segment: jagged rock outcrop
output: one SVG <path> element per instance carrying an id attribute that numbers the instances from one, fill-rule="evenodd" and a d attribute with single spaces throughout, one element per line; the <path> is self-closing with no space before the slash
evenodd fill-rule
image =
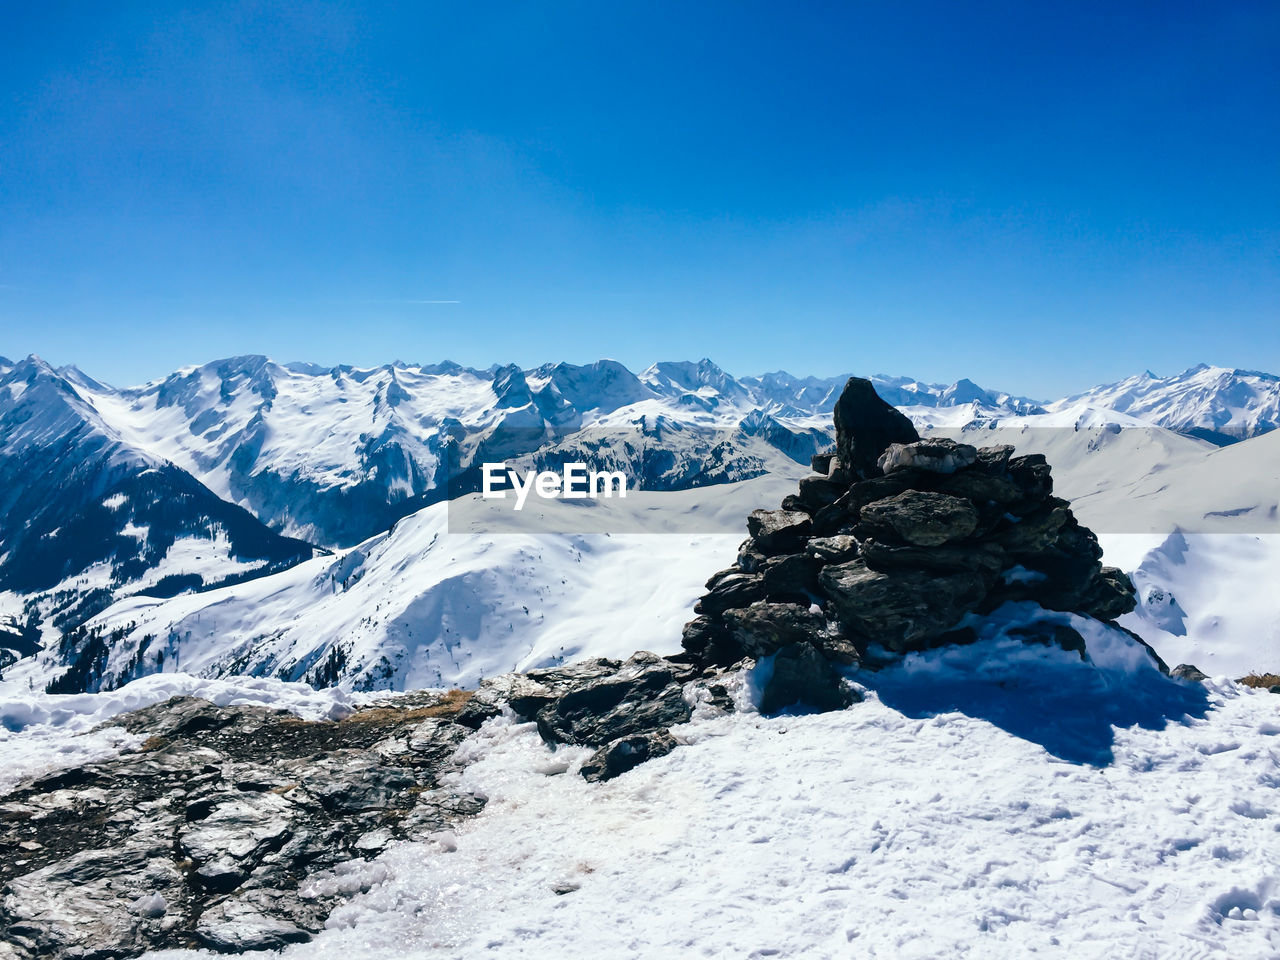
<path id="1" fill-rule="evenodd" d="M 371 858 L 393 840 L 427 837 L 482 809 L 483 799 L 453 793 L 438 784 L 468 729 L 454 722 L 462 696 L 410 695 L 387 707 L 363 710 L 340 722 L 306 722 L 288 713 L 255 706 L 218 707 L 204 700 L 180 698 L 117 717 L 112 723 L 146 738 L 139 750 L 109 761 L 68 769 L 27 783 L 0 800 L 0 958 L 126 957 L 164 947 L 202 947 L 224 952 L 271 949 L 310 939 L 343 895 L 361 888 L 353 862 Z"/>
<path id="2" fill-rule="evenodd" d="M 486 679 L 457 720 L 474 728 L 508 707 L 519 718 L 536 722 L 539 733 L 547 743 L 598 747 L 579 772 L 590 781 L 608 780 L 653 757 L 664 755 L 677 745 L 668 728 L 689 721 L 697 701 L 728 711 L 733 705 L 717 671 L 641 651 L 625 661 L 597 657 L 565 667 Z"/>
<path id="3" fill-rule="evenodd" d="M 274 949 L 310 939 L 342 897 L 369 885 L 358 861 L 371 859 L 392 842 L 428 837 L 483 809 L 484 799 L 450 791 L 443 776 L 460 768 L 458 745 L 485 721 L 508 710 L 536 725 L 547 742 L 595 748 L 579 771 L 589 781 L 609 780 L 678 745 L 669 728 L 690 720 L 695 707 L 724 711 L 734 708 L 721 671 L 640 651 L 625 661 L 597 658 L 553 669 L 493 677 L 472 693 L 400 695 L 337 722 L 306 722 L 286 712 L 255 706 L 220 707 L 196 698 L 178 698 L 115 718 L 110 722 L 144 738 L 140 749 L 108 761 L 72 768 L 26 783 L 0 800 L 0 960 L 131 956 L 166 947 L 202 947 L 221 952 Z"/>
<path id="4" fill-rule="evenodd" d="M 813 457 L 815 475 L 800 480 L 798 493 L 785 497 L 780 510 L 755 510 L 735 566 L 713 575 L 682 638 L 686 655 L 696 664 L 715 665 L 773 656 L 790 663 L 819 657 L 837 664 L 855 663 L 874 645 L 892 654 L 975 638 L 961 623 L 967 615 L 988 613 L 1009 601 L 1032 601 L 1045 608 L 1111 620 L 1135 608 L 1134 587 L 1122 571 L 1101 565 L 1102 552 L 1093 533 L 1078 523 L 1065 500 L 1053 496 L 1050 466 L 1042 455 L 1015 456 L 1012 446 L 979 448 L 947 439 L 920 439 L 906 417 L 877 397 L 869 381 L 851 378 L 835 408 L 836 451 Z M 1065 627 L 1027 638 L 1028 642 L 1053 642 L 1083 654 L 1083 641 Z"/>

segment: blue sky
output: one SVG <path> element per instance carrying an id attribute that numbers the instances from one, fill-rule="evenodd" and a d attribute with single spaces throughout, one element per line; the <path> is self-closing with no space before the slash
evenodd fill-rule
<path id="1" fill-rule="evenodd" d="M 62 4 L 9 5 L 0 49 L 0 354 L 38 354 L 118 383 L 139 382 L 185 364 L 246 352 L 325 363 L 456 360 L 473 366 L 614 357 L 637 369 L 654 360 L 711 357 L 732 372 L 888 372 L 947 382 L 962 377 L 1044 398 L 1149 368 L 1168 373 L 1201 361 L 1280 371 L 1280 7 L 1273 3 L 511 4 Z"/>

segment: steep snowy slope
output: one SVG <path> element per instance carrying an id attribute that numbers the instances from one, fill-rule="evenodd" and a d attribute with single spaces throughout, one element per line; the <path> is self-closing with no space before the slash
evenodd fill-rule
<path id="1" fill-rule="evenodd" d="M 19 618 L 30 630 L 40 618 L 59 628 L 74 625 L 119 597 L 144 590 L 161 595 L 284 566 L 313 555 L 309 545 L 278 536 L 245 511 L 223 501 L 179 468 L 127 443 L 102 416 L 77 382 L 34 357 L 12 366 L 0 379 L 0 600 L 0 614 Z"/>
<path id="2" fill-rule="evenodd" d="M 1204 438 L 1218 444 L 1228 443 L 1274 430 L 1280 422 L 1280 377 L 1262 372 L 1217 367 L 1201 364 L 1173 376 L 1158 377 L 1149 372 L 1116 383 L 1100 386 L 1049 405 L 1050 410 L 1085 404 L 1110 408 L 1181 433 Z"/>
<path id="3" fill-rule="evenodd" d="M 1139 557 L 1126 563 L 1138 592 L 1138 608 L 1119 621 L 1152 643 L 1170 663 L 1190 663 L 1211 674 L 1239 677 L 1249 673 L 1280 673 L 1280 594 L 1273 588 L 1280 574 L 1280 533 L 1251 534 L 1247 533 L 1187 534 L 1178 531 L 1165 537 L 1121 537 L 1141 541 Z M 1101 539 L 1109 554 L 1119 555 L 1106 536 Z M 1132 551 L 1131 545 L 1119 544 L 1120 548 Z"/>
<path id="4" fill-rule="evenodd" d="M 1226 447 L 1143 478 L 1121 490 L 1109 510 L 1117 514 L 1128 502 L 1135 514 L 1154 522 L 1151 533 L 1136 535 L 1102 538 L 1110 553 L 1124 553 L 1139 595 L 1139 608 L 1122 621 L 1156 646 L 1170 662 L 1190 662 L 1205 670 L 1239 676 L 1251 671 L 1280 672 L 1280 593 L 1273 588 L 1280 576 L 1280 432 L 1273 432 Z"/>
<path id="5" fill-rule="evenodd" d="M 110 642 L 102 646 L 81 638 L 79 649 L 102 661 L 74 667 L 105 690 L 147 673 L 179 670 L 209 677 L 240 673 L 341 684 L 349 689 L 474 685 L 484 676 L 595 655 L 626 656 L 636 649 L 679 650 L 680 632 L 708 575 L 731 562 L 742 538 L 742 517 L 756 506 L 776 504 L 793 480 L 762 478 L 711 491 L 640 493 L 627 498 L 641 511 L 647 503 L 662 515 L 649 528 L 673 531 L 670 535 L 538 533 L 536 519 L 527 534 L 457 532 L 446 504 L 436 504 L 400 521 L 393 529 L 340 556 L 312 560 L 281 573 L 221 589 L 160 600 L 136 597 L 114 605 L 88 626 Z M 60 663 L 39 659 L 20 662 L 7 672 L 0 690 L 42 686 L 65 671 Z M 470 515 L 483 531 L 483 512 Z M 563 529 L 566 523 L 552 518 L 549 527 Z"/>

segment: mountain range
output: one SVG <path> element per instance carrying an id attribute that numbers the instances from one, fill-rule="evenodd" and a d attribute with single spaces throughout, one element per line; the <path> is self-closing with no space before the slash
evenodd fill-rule
<path id="1" fill-rule="evenodd" d="M 829 445 L 831 408 L 847 377 L 731 376 L 710 361 L 658 363 L 636 374 L 615 361 L 477 370 L 453 364 L 320 367 L 244 356 L 191 367 L 139 387 L 116 389 L 72 367 L 56 368 L 32 356 L 17 362 L 0 359 L 0 594 L 0 666 L 31 655 L 39 636 L 51 670 L 73 662 L 92 646 L 94 665 L 82 663 L 81 686 L 120 682 L 145 666 L 141 640 L 193 664 L 201 658 L 191 621 L 171 630 L 176 608 L 196 611 L 235 585 L 271 576 L 314 557 L 320 565 L 286 575 L 324 588 L 293 588 L 275 620 L 252 591 L 231 643 L 202 665 L 211 673 L 250 671 L 325 682 L 358 675 L 365 685 L 461 680 L 558 656 L 557 633 L 514 639 L 491 663 L 462 666 L 445 630 L 425 625 L 450 608 L 459 637 L 488 629 L 510 609 L 528 609 L 527 592 L 504 582 L 476 592 L 477 602 L 497 604 L 483 616 L 456 608 L 466 578 L 435 545 L 445 517 L 437 508 L 388 536 L 400 519 L 478 489 L 478 463 L 499 458 L 539 467 L 579 459 L 625 471 L 641 491 L 694 490 L 804 472 L 811 455 Z M 1125 512 L 1098 465 L 1134 455 L 1100 436 L 1083 443 L 1060 431 L 1142 425 L 1159 432 L 1164 460 L 1182 462 L 1276 428 L 1280 377 L 1201 365 L 1171 378 L 1147 374 L 1044 404 L 962 380 L 947 386 L 902 377 L 872 376 L 878 392 L 924 426 L 972 431 L 1012 425 L 1054 427 L 1055 468 L 1085 496 L 1101 496 L 1116 514 Z M 379 613 L 376 589 L 343 601 L 329 620 L 313 623 L 312 642 L 263 642 L 290 633 L 325 592 L 341 593 L 373 569 L 370 586 L 406 569 L 417 569 L 421 583 L 397 588 L 405 610 Z M 475 550 L 505 576 L 536 582 L 530 544 L 509 540 Z M 113 604 L 122 604 L 92 622 L 134 640 L 124 661 L 89 642 L 83 626 Z M 361 635 L 360 622 L 384 623 L 364 648 L 337 640 Z M 608 552 L 569 539 L 561 552 L 589 558 Z M 441 643 L 427 656 L 409 638 L 416 625 L 418 638 Z M 164 599 L 165 630 L 147 611 Z M 682 610 L 687 600 L 678 589 L 668 596 Z M 707 499 L 693 499 L 688 509 L 707 511 Z"/>

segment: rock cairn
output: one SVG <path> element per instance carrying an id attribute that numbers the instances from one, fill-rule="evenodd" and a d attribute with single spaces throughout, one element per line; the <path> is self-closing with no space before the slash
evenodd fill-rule
<path id="1" fill-rule="evenodd" d="M 749 538 L 742 544 L 735 565 L 714 575 L 682 636 L 687 658 L 700 665 L 726 665 L 776 654 L 786 664 L 817 659 L 846 666 L 863 660 L 873 644 L 895 654 L 976 638 L 961 622 L 969 614 L 985 614 L 1010 601 L 1032 601 L 1049 610 L 1076 612 L 1109 622 L 1134 608 L 1134 587 L 1123 571 L 1102 565 L 1098 539 L 1074 517 L 1067 501 L 1053 495 L 1049 463 L 1040 454 L 1014 456 L 1012 446 L 976 447 L 946 439 L 921 439 L 909 419 L 878 397 L 868 379 L 850 378 L 835 407 L 836 451 L 813 457 L 814 475 L 800 480 L 798 493 L 785 497 L 779 510 L 757 510 L 748 517 Z M 1071 629 L 1060 626 L 1027 638 L 1083 651 L 1083 641 Z"/>

